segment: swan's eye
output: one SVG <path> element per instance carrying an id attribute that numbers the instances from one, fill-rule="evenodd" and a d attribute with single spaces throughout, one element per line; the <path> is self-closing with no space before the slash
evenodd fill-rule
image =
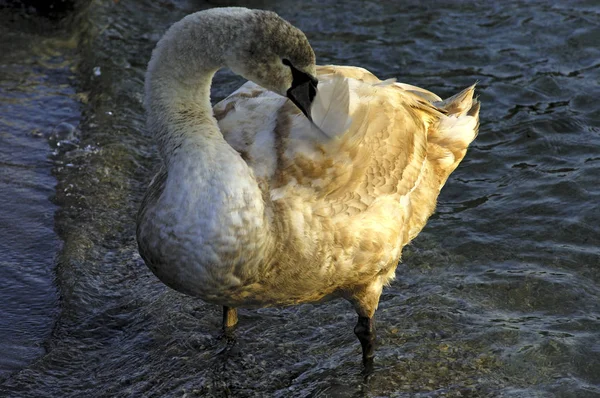
<path id="1" fill-rule="evenodd" d="M 290 67 L 292 66 L 291 62 L 287 59 L 282 59 L 282 63 L 287 66 L 291 66 Z"/>

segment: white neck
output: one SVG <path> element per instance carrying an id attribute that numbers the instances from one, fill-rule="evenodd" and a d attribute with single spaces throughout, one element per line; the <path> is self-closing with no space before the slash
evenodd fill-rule
<path id="1" fill-rule="evenodd" d="M 210 85 L 215 72 L 219 69 L 226 66 L 235 72 L 274 92 L 285 95 L 293 82 L 292 70 L 283 63 L 283 58 L 297 62 L 296 67 L 306 69 L 306 73 L 315 74 L 313 51 L 303 33 L 271 12 L 232 7 L 208 10 L 189 15 L 171 27 L 157 45 L 150 60 L 146 77 L 145 98 L 149 127 L 158 142 L 164 160 L 168 164 L 172 156 L 189 141 L 223 140 L 213 117 L 210 102 Z"/>
<path id="2" fill-rule="evenodd" d="M 197 143 L 203 146 L 207 140 L 224 142 L 216 121 L 213 117 L 210 101 L 210 88 L 213 77 L 217 70 L 226 66 L 224 60 L 228 42 L 235 40 L 237 33 L 235 29 L 217 25 L 219 18 L 208 18 L 199 14 L 192 14 L 176 24 L 168 31 L 158 44 L 152 55 L 146 76 L 145 99 L 148 126 L 155 136 L 164 161 L 168 165 L 172 156 L 187 144 Z M 220 40 L 214 39 L 215 34 Z"/>
<path id="3" fill-rule="evenodd" d="M 236 231 L 240 219 L 247 220 L 255 228 L 261 230 L 253 235 L 263 245 L 269 241 L 267 219 L 262 195 L 252 171 L 238 153 L 225 141 L 214 117 L 210 101 L 210 85 L 215 72 L 225 65 L 228 42 L 235 40 L 240 30 L 233 24 L 224 24 L 217 13 L 212 13 L 218 17 L 213 19 L 193 14 L 185 18 L 170 29 L 154 50 L 146 76 L 145 99 L 148 127 L 154 135 L 168 172 L 168 176 L 163 198 L 171 207 L 178 208 L 184 219 L 179 221 L 182 226 L 191 221 L 191 213 L 205 225 L 218 226 L 224 231 Z M 244 11 L 246 9 L 228 9 L 228 14 Z M 205 227 L 207 235 L 212 227 Z"/>

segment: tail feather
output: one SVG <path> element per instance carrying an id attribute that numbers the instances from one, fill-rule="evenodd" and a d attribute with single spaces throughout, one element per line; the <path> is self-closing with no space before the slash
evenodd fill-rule
<path id="1" fill-rule="evenodd" d="M 450 115 L 462 116 L 470 111 L 474 103 L 478 103 L 478 101 L 473 99 L 475 87 L 477 83 L 476 83 L 471 86 L 452 96 L 442 101 L 435 102 L 434 105 L 439 108 L 443 109 Z"/>
<path id="2" fill-rule="evenodd" d="M 430 160 L 435 160 L 444 168 L 448 170 L 448 174 L 453 170 L 464 157 L 469 144 L 476 138 L 479 126 L 479 117 L 480 103 L 475 97 L 473 99 L 475 84 L 455 95 L 442 101 L 434 103 L 435 106 L 446 111 L 446 115 L 441 116 L 437 125 L 429 131 L 428 138 L 429 145 L 428 152 L 428 156 Z"/>

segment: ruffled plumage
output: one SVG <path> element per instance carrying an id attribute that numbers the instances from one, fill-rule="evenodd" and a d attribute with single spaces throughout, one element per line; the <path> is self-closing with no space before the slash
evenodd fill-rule
<path id="1" fill-rule="evenodd" d="M 173 26 L 159 42 L 150 61 L 146 81 L 146 104 L 149 129 L 156 135 L 164 166 L 152 182 L 138 214 L 137 237 L 141 256 L 156 275 L 169 287 L 225 307 L 225 327 L 236 322 L 231 307 L 259 307 L 313 302 L 341 296 L 353 303 L 360 318 L 355 332 L 362 343 L 364 364 L 372 362 L 374 337 L 372 320 L 383 286 L 393 278 L 403 247 L 420 232 L 435 208 L 437 197 L 448 176 L 458 165 L 478 130 L 479 101 L 473 99 L 474 85 L 444 101 L 432 92 L 390 79 L 382 81 L 363 68 L 343 66 L 315 66 L 313 52 L 304 34 L 273 13 L 239 8 L 225 8 L 194 13 Z M 224 66 L 263 85 L 249 82 L 211 109 L 209 100 L 210 86 L 215 71 Z M 315 74 L 320 82 L 315 94 Z"/>

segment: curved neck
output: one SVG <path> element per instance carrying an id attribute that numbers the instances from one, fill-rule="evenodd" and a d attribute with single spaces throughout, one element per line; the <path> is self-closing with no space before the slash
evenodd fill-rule
<path id="1" fill-rule="evenodd" d="M 218 11 L 209 14 L 201 13 L 189 15 L 171 27 L 157 45 L 148 66 L 145 85 L 145 102 L 148 126 L 158 143 L 161 154 L 167 164 L 175 153 L 188 142 L 204 144 L 206 140 L 223 139 L 213 115 L 210 100 L 210 88 L 214 74 L 221 68 L 227 66 L 225 60 L 230 49 L 230 43 L 234 43 L 239 33 L 239 28 L 234 24 L 224 24 Z M 249 10 L 243 9 L 229 9 L 228 15 L 243 14 Z"/>
<path id="2" fill-rule="evenodd" d="M 154 135 L 167 168 L 168 174 L 161 200 L 185 216 L 179 221 L 181 225 L 200 220 L 210 233 L 211 226 L 218 226 L 225 231 L 238 231 L 240 220 L 251 221 L 247 229 L 256 229 L 247 233 L 253 242 L 241 237 L 235 241 L 250 247 L 257 245 L 265 248 L 265 253 L 270 250 L 272 238 L 262 192 L 249 166 L 225 140 L 214 117 L 210 101 L 210 88 L 213 77 L 217 70 L 226 65 L 227 53 L 241 30 L 236 23 L 224 24 L 217 11 L 208 14 L 204 13 L 192 14 L 171 27 L 154 50 L 146 75 L 145 100 L 148 127 Z M 229 9 L 226 15 L 234 15 L 249 11 L 244 9 Z"/>
<path id="3" fill-rule="evenodd" d="M 202 75 L 198 76 L 193 84 L 185 84 L 181 81 L 165 73 L 156 74 L 150 80 L 151 88 L 146 90 L 146 102 L 147 124 L 158 145 L 161 156 L 167 165 L 175 154 L 182 149 L 198 143 L 201 147 L 206 147 L 206 140 L 220 140 L 225 142 L 213 114 L 210 99 L 210 87 L 215 71 L 205 71 Z"/>

